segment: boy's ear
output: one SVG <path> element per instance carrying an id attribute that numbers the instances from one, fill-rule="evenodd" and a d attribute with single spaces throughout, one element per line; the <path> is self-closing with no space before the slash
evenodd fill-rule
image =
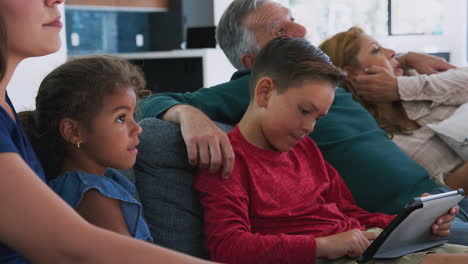
<path id="1" fill-rule="evenodd" d="M 257 85 L 255 91 L 255 101 L 258 106 L 263 108 L 268 106 L 268 102 L 272 92 L 273 92 L 274 86 L 274 82 L 272 78 L 268 77 L 262 77 L 257 83 Z"/>
<path id="2" fill-rule="evenodd" d="M 79 136 L 83 133 L 81 133 L 81 127 L 79 122 L 73 119 L 69 118 L 62 118 L 64 119 L 60 120 L 59 127 L 60 133 L 63 139 L 68 142 L 74 145 L 78 144 L 83 143 L 84 139 Z"/>
<path id="3" fill-rule="evenodd" d="M 252 68 L 255 60 L 255 55 L 246 53 L 241 56 L 241 62 L 244 66 L 245 68 L 250 69 Z"/>

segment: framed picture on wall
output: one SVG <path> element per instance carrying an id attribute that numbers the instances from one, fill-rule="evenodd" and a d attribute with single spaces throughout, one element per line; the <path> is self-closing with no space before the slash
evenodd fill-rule
<path id="1" fill-rule="evenodd" d="M 389 35 L 443 35 L 442 6 L 442 0 L 413 0 L 409 1 L 405 0 L 388 0 L 388 31 Z"/>

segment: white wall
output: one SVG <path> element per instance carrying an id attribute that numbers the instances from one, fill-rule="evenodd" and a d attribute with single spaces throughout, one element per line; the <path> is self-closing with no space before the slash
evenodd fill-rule
<path id="1" fill-rule="evenodd" d="M 48 73 L 66 60 L 66 49 L 65 26 L 64 8 L 61 4 L 60 9 L 62 16 L 62 21 L 64 24 L 61 34 L 62 44 L 62 48 L 56 53 L 46 56 L 27 59 L 22 62 L 16 70 L 10 83 L 7 89 L 9 95 L 17 111 L 30 110 L 35 109 L 35 97 L 41 81 Z M 30 44 L 34 46 L 34 43 Z"/>
<path id="2" fill-rule="evenodd" d="M 218 24 L 221 17 L 226 8 L 227 8 L 232 1 L 233 0 L 213 0 L 214 18 L 215 25 L 217 25 Z"/>
<path id="3" fill-rule="evenodd" d="M 444 34 L 440 36 L 389 36 L 379 40 L 386 46 L 393 48 L 399 52 L 411 51 L 428 52 L 450 52 L 451 56 L 451 63 L 460 66 L 468 65 L 467 60 L 467 0 L 446 0 L 444 12 L 446 19 L 444 22 Z M 34 58 L 28 59 L 22 62 L 16 71 L 8 88 L 8 92 L 17 110 L 20 111 L 34 108 L 34 100 L 41 80 L 52 70 L 66 60 L 66 49 L 65 26 L 61 33 L 62 43 L 62 49 L 57 53 L 39 58 Z M 218 24 L 220 17 L 232 0 L 214 0 L 214 23 Z M 65 22 L 64 9 L 61 5 L 62 21 Z M 282 3 L 287 5 L 288 0 L 280 0 Z"/>
<path id="4" fill-rule="evenodd" d="M 217 25 L 222 15 L 225 10 L 233 0 L 213 0 L 214 18 L 215 25 Z M 285 6 L 289 6 L 289 0 L 273 0 L 280 3 Z"/>

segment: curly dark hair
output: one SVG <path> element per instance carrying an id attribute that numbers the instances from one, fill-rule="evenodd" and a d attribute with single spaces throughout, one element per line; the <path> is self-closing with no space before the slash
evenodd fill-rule
<path id="1" fill-rule="evenodd" d="M 69 118 L 82 122 L 86 126 L 90 126 L 93 116 L 99 112 L 104 97 L 113 93 L 118 89 L 134 89 L 138 98 L 147 93 L 145 89 L 146 83 L 141 70 L 121 57 L 111 56 L 95 56 L 73 59 L 60 66 L 45 77 L 40 86 L 36 99 L 36 110 L 32 111 L 22 112 L 19 115 L 34 148 L 45 170 L 48 179 L 55 178 L 60 171 L 64 159 L 67 142 L 63 139 L 59 130 L 60 119 Z"/>

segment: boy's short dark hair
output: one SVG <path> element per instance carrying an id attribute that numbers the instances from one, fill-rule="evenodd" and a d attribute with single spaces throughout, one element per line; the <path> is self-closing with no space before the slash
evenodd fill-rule
<path id="1" fill-rule="evenodd" d="M 282 93 L 292 86 L 301 84 L 304 80 L 325 80 L 330 82 L 333 86 L 337 86 L 345 77 L 345 73 L 340 69 L 334 66 L 327 55 L 322 51 L 311 44 L 307 40 L 303 39 L 283 37 L 279 37 L 272 40 L 262 49 L 256 57 L 252 70 L 250 84 L 250 96 L 253 98 L 255 88 L 259 79 L 263 77 L 267 76 L 273 79 L 279 92 Z"/>

